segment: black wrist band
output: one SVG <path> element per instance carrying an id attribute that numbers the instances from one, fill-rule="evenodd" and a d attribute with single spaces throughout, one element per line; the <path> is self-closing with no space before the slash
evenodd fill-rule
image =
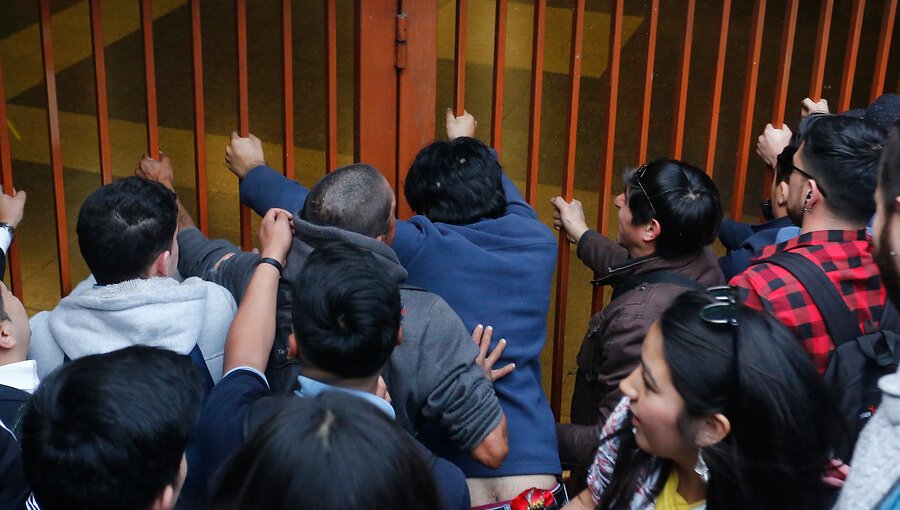
<path id="1" fill-rule="evenodd" d="M 277 260 L 269 257 L 261 258 L 257 261 L 257 266 L 264 263 L 270 264 L 276 268 L 279 272 L 279 274 L 282 274 L 284 269 L 283 265 Z"/>

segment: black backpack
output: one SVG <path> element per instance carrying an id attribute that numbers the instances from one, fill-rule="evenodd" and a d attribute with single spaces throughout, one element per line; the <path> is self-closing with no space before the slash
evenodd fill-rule
<path id="1" fill-rule="evenodd" d="M 802 255 L 786 252 L 782 252 L 765 259 L 756 260 L 753 264 L 768 263 L 777 265 L 793 274 L 805 288 L 822 315 L 835 346 L 828 363 L 824 378 L 834 391 L 841 412 L 847 422 L 852 446 L 866 423 L 874 415 L 882 396 L 876 382 L 883 376 L 896 372 L 900 361 L 900 316 L 892 303 L 886 300 L 878 329 L 869 326 L 864 332 L 859 329 L 857 314 L 851 311 L 833 284 L 820 267 Z"/>

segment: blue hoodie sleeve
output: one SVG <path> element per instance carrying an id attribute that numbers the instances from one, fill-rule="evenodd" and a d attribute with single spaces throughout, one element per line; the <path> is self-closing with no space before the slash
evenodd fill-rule
<path id="1" fill-rule="evenodd" d="M 270 208 L 281 208 L 293 213 L 302 208 L 309 193 L 308 189 L 298 182 L 287 178 L 270 167 L 265 165 L 261 165 L 251 170 L 241 182 L 240 187 L 240 199 L 242 203 L 250 207 L 262 217 Z"/>

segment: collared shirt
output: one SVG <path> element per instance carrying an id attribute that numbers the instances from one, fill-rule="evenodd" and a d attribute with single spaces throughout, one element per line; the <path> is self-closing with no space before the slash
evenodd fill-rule
<path id="1" fill-rule="evenodd" d="M 294 392 L 298 397 L 314 397 L 327 392 L 341 392 L 355 396 L 367 401 L 378 408 L 393 420 L 396 419 L 395 411 L 389 403 L 382 398 L 370 393 L 359 390 L 334 386 L 299 375 L 298 378 L 300 389 Z"/>
<path id="2" fill-rule="evenodd" d="M 32 359 L 0 366 L 0 384 L 18 389 L 32 394 L 39 384 L 36 362 Z"/>
<path id="3" fill-rule="evenodd" d="M 854 231 L 814 231 L 763 250 L 760 258 L 765 258 L 780 252 L 789 252 L 799 254 L 809 259 L 822 269 L 837 289 L 850 310 L 857 314 L 860 328 L 877 327 L 886 301 L 886 294 L 880 279 L 880 274 L 873 257 L 870 238 L 865 229 Z M 748 290 L 746 304 L 750 307 L 771 312 L 797 336 L 811 356 L 818 373 L 824 374 L 834 345 L 822 316 L 805 287 L 790 273 L 782 267 L 767 263 L 753 264 L 744 272 L 731 280 L 731 284 Z"/>

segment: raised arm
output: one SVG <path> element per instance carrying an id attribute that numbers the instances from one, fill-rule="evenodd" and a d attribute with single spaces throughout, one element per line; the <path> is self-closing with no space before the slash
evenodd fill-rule
<path id="1" fill-rule="evenodd" d="M 293 213 L 302 207 L 309 192 L 307 188 L 277 172 L 266 164 L 261 140 L 252 134 L 245 138 L 238 136 L 237 132 L 232 132 L 230 144 L 226 147 L 225 161 L 229 170 L 241 179 L 240 188 L 240 198 L 242 203 L 250 207 L 262 217 L 270 208 L 280 208 Z"/>
<path id="2" fill-rule="evenodd" d="M 229 330 L 225 347 L 223 372 L 227 373 L 237 367 L 251 367 L 261 372 L 265 370 L 275 335 L 275 318 L 277 287 L 292 241 L 292 214 L 280 209 L 271 209 L 261 221 L 259 235 L 261 247 L 261 257 Z"/>

